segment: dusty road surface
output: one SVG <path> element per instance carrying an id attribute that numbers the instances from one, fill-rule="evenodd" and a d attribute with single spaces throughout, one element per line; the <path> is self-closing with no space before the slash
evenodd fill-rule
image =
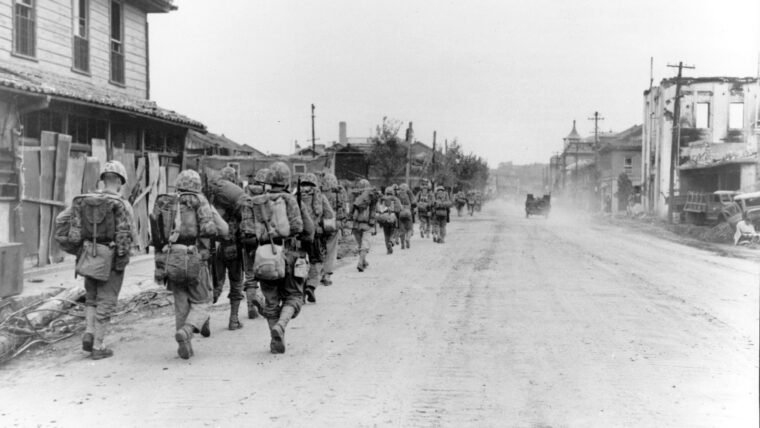
<path id="1" fill-rule="evenodd" d="M 287 331 L 287 354 L 270 355 L 265 321 L 247 319 L 243 331 L 226 331 L 226 303 L 215 305 L 212 338 L 194 340 L 196 356 L 188 362 L 177 358 L 170 314 L 165 311 L 123 321 L 110 341 L 116 356 L 96 363 L 86 358 L 75 339 L 39 355 L 29 355 L 0 368 L 0 426 L 218 426 L 603 427 L 758 427 L 758 262 L 724 257 L 645 234 L 561 217 L 525 219 L 519 208 L 493 202 L 474 217 L 452 218 L 447 244 L 440 245 L 415 237 L 411 249 L 386 256 L 377 238 L 367 272 L 357 273 L 352 259 L 335 274 L 335 285 L 317 290 L 318 304 L 307 306 Z"/>

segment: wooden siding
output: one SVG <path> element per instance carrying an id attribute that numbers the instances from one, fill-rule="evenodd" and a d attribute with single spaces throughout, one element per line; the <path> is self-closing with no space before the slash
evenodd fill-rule
<path id="1" fill-rule="evenodd" d="M 146 28 L 147 14 L 130 4 L 124 3 L 125 88 L 110 83 L 110 0 L 90 0 L 89 38 L 90 48 L 90 76 L 72 71 L 73 61 L 72 37 L 73 33 L 73 7 L 72 0 L 36 0 L 36 61 L 32 61 L 12 55 L 13 7 L 13 0 L 0 0 L 0 59 L 23 66 L 37 68 L 70 78 L 90 83 L 135 97 L 147 98 L 147 87 Z"/>

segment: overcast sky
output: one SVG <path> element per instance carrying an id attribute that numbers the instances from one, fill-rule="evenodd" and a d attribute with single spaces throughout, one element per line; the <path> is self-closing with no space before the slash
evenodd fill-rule
<path id="1" fill-rule="evenodd" d="M 457 139 L 464 148 L 487 159 L 492 168 L 505 161 L 545 163 L 560 146 L 576 118 L 581 135 L 590 135 L 594 125 L 589 119 L 597 109 L 604 118 L 602 129 L 620 131 L 642 121 L 642 93 L 649 85 L 650 57 L 654 57 L 654 84 L 676 72 L 665 65 L 681 60 L 698 68 L 684 74 L 695 76 L 756 76 L 760 49 L 760 0 L 627 0 L 503 0 L 499 1 L 331 0 L 323 1 L 175 0 L 179 11 L 150 17 L 151 98 L 164 106 L 206 123 L 208 130 L 271 153 L 292 153 L 294 139 L 304 146 L 311 137 L 310 104 L 316 104 L 316 134 L 322 143 L 338 140 L 338 121 L 347 121 L 349 137 L 369 137 L 384 116 L 413 123 L 416 139 L 431 145 L 433 131 L 438 130 L 438 141 Z"/>

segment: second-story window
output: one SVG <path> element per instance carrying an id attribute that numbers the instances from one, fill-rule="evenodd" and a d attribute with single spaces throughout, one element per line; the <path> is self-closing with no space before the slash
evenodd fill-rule
<path id="1" fill-rule="evenodd" d="M 20 55 L 31 57 L 36 57 L 36 51 L 35 20 L 36 21 L 34 0 L 15 0 L 14 7 L 14 53 Z"/>
<path id="2" fill-rule="evenodd" d="M 699 129 L 704 129 L 709 128 L 710 110 L 710 104 L 706 102 L 701 102 L 695 104 L 695 127 Z"/>
<path id="3" fill-rule="evenodd" d="M 633 158 L 627 156 L 624 160 L 624 171 L 627 175 L 631 175 L 633 171 Z"/>
<path id="4" fill-rule="evenodd" d="M 123 3 L 119 0 L 113 0 L 111 3 L 110 49 L 111 77 L 111 81 L 118 84 L 124 84 L 125 80 L 124 57 L 123 26 Z"/>
<path id="5" fill-rule="evenodd" d="M 729 103 L 729 129 L 733 130 L 742 129 L 744 128 L 744 103 Z"/>
<path id="6" fill-rule="evenodd" d="M 74 18 L 73 29 L 74 27 L 73 44 L 73 69 L 85 72 L 89 72 L 89 0 L 74 0 L 74 9 L 73 14 Z"/>

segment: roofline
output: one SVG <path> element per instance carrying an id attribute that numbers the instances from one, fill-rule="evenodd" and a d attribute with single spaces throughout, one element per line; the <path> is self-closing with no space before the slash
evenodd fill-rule
<path id="1" fill-rule="evenodd" d="M 759 79 L 756 77 L 739 77 L 717 76 L 709 76 L 707 77 L 682 77 L 681 82 L 682 86 L 686 86 L 697 83 L 730 83 L 753 84 L 758 83 Z M 661 79 L 660 86 L 665 88 L 674 85 L 676 82 L 677 77 L 671 77 Z M 650 88 L 643 93 L 646 95 L 650 92 Z"/>
<path id="2" fill-rule="evenodd" d="M 179 8 L 175 5 L 174 5 L 172 0 L 127 0 L 127 2 L 132 4 L 143 9 L 147 13 L 168 13 L 176 10 Z"/>

